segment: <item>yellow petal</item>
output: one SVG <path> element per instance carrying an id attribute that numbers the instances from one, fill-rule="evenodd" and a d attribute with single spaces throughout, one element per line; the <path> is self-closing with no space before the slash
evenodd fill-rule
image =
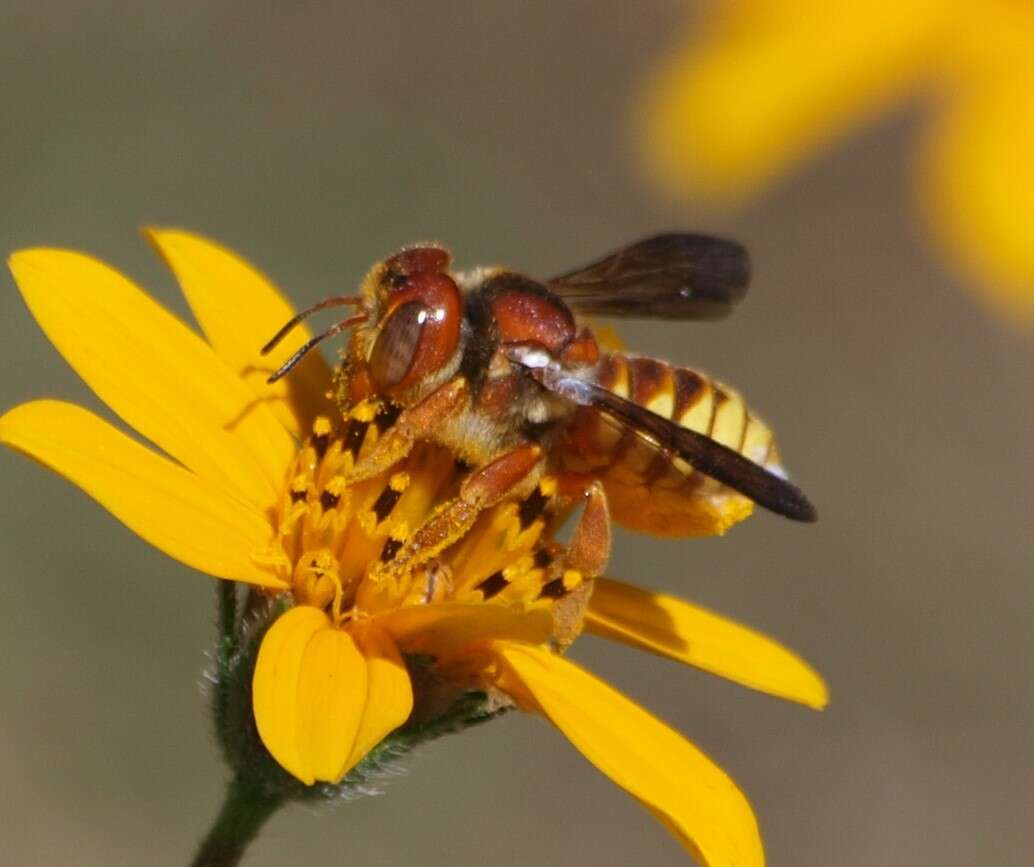
<path id="1" fill-rule="evenodd" d="M 312 352 L 286 376 L 270 386 L 265 381 L 312 334 L 303 323 L 291 335 L 267 356 L 260 355 L 260 349 L 296 312 L 268 278 L 235 253 L 203 237 L 182 230 L 153 228 L 145 230 L 146 237 L 152 242 L 176 276 L 194 314 L 212 346 L 229 367 L 244 379 L 254 395 L 267 404 L 287 428 L 296 436 L 308 434 L 315 416 L 329 413 L 332 406 L 325 394 L 330 387 L 330 370 L 319 352 Z"/>
<path id="2" fill-rule="evenodd" d="M 593 765 L 646 806 L 705 867 L 762 867 L 764 858 L 757 825 L 749 803 L 729 777 L 683 737 L 624 696 L 573 663 L 544 650 L 510 642 L 492 642 L 491 647 L 500 662 L 499 686 L 527 709 L 539 712 L 551 721 Z"/>
<path id="3" fill-rule="evenodd" d="M 680 193 L 738 197 L 754 191 L 843 134 L 911 95 L 942 61 L 941 43 L 945 41 L 958 3 L 947 0 L 912 0 L 906 3 L 887 3 L 882 0 L 833 5 L 823 0 L 750 0 L 713 7 L 699 38 L 666 61 L 648 83 L 642 102 L 641 132 L 647 164 L 660 182 Z"/>
<path id="4" fill-rule="evenodd" d="M 336 783 L 345 775 L 358 731 L 366 710 L 368 682 L 366 662 L 349 633 L 341 629 L 329 627 L 313 634 L 305 649 L 299 674 L 296 698 L 298 718 L 298 749 L 303 763 L 316 780 Z"/>
<path id="5" fill-rule="evenodd" d="M 797 656 L 776 642 L 742 625 L 680 599 L 607 579 L 596 579 L 585 622 L 588 632 L 689 664 L 749 687 L 819 709 L 828 703 L 828 694 L 825 684 L 816 672 Z"/>
<path id="6" fill-rule="evenodd" d="M 285 586 L 276 577 L 253 562 L 250 555 L 269 546 L 272 532 L 267 519 L 246 501 L 232 497 L 223 487 L 205 480 L 144 447 L 93 414 L 77 406 L 57 401 L 39 401 L 17 406 L 0 418 L 0 441 L 29 456 L 76 484 L 146 541 L 185 564 L 213 576 L 269 587 Z"/>
<path id="7" fill-rule="evenodd" d="M 10 268 L 33 315 L 59 351 L 100 398 L 135 429 L 200 476 L 228 484 L 261 507 L 273 505 L 295 447 L 269 408 L 258 402 L 240 380 L 200 338 L 115 270 L 85 255 L 63 250 L 37 249 L 15 253 L 10 260 Z"/>
<path id="8" fill-rule="evenodd" d="M 921 203 L 927 219 L 950 256 L 985 293 L 987 298 L 998 311 L 1026 326 L 1034 326 L 1034 113 L 1031 109 L 1031 95 L 1034 91 L 1034 13 L 1028 4 L 1003 4 L 1000 13 L 1012 9 L 1015 18 L 983 22 L 977 9 L 970 33 L 970 53 L 961 60 L 963 83 L 953 88 L 951 100 L 926 133 L 919 173 Z"/>
<path id="9" fill-rule="evenodd" d="M 367 664 L 367 695 L 365 708 L 351 753 L 346 763 L 346 771 L 351 769 L 375 746 L 408 719 L 413 707 L 413 694 L 408 672 L 393 640 L 384 630 L 372 625 L 367 625 L 353 631 L 353 637 Z"/>
<path id="10" fill-rule="evenodd" d="M 391 634 L 399 646 L 409 653 L 427 653 L 443 659 L 454 656 L 471 646 L 493 638 L 511 639 L 536 644 L 548 641 L 552 631 L 552 617 L 545 609 L 534 609 L 519 614 L 500 605 L 479 604 L 439 603 L 406 607 L 377 616 L 376 623 Z"/>
<path id="11" fill-rule="evenodd" d="M 334 627 L 325 612 L 308 606 L 298 606 L 283 614 L 263 636 L 253 680 L 253 704 L 258 731 L 267 749 L 284 768 L 308 785 L 318 781 L 337 782 L 345 775 L 367 700 L 367 664 L 348 632 Z"/>
<path id="12" fill-rule="evenodd" d="M 330 627 L 331 621 L 321 610 L 307 606 L 298 606 L 288 611 L 275 621 L 263 637 L 256 663 L 252 686 L 254 714 L 259 735 L 270 754 L 289 772 L 310 786 L 315 780 L 312 770 L 302 758 L 298 738 L 299 726 L 298 689 L 303 661 L 308 643 L 315 634 Z"/>

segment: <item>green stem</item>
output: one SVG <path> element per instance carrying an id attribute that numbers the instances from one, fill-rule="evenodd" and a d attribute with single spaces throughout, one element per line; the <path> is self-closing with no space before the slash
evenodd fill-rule
<path id="1" fill-rule="evenodd" d="M 229 674 L 231 661 L 237 650 L 237 594 L 235 582 L 215 579 L 218 604 L 217 624 L 219 633 L 215 651 L 216 671 L 213 700 L 213 708 L 217 724 L 217 730 L 221 735 L 226 716 L 226 711 L 230 698 L 228 691 L 230 687 L 230 679 Z"/>
<path id="2" fill-rule="evenodd" d="M 254 838 L 265 823 L 284 802 L 284 797 L 265 792 L 255 784 L 237 777 L 230 783 L 223 805 L 208 834 L 202 843 L 197 854 L 191 863 L 191 867 L 231 867 L 238 864 L 247 846 Z"/>

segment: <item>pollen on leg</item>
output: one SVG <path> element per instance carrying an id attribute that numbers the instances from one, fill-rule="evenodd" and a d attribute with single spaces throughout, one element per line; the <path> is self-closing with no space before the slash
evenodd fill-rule
<path id="1" fill-rule="evenodd" d="M 552 539 L 568 508 L 553 476 L 544 476 L 517 498 L 506 498 L 478 514 L 472 522 L 424 553 L 419 531 L 445 502 L 455 499 L 466 478 L 477 472 L 441 446 L 419 441 L 405 457 L 379 475 L 356 480 L 351 471 L 389 430 L 398 413 L 371 399 L 352 406 L 337 423 L 318 417 L 287 475 L 276 518 L 278 548 L 261 554 L 290 584 L 296 603 L 322 608 L 338 624 L 404 606 L 449 602 L 505 606 L 520 611 L 534 608 L 564 606 L 588 583 L 577 570 L 565 567 L 565 547 Z M 580 617 L 562 631 L 573 634 L 580 628 Z"/>
<path id="2" fill-rule="evenodd" d="M 471 589 L 479 581 L 519 561 L 523 555 L 535 549 L 547 535 L 546 530 L 563 520 L 563 511 L 558 508 L 558 487 L 554 478 L 546 475 L 522 502 L 503 502 L 482 516 L 465 538 L 454 546 L 447 559 L 455 574 L 469 577 L 458 585 L 461 590 Z"/>
<path id="3" fill-rule="evenodd" d="M 393 558 L 410 532 L 433 508 L 441 489 L 457 484 L 458 471 L 453 457 L 444 449 L 424 443 L 390 472 L 350 485 L 347 477 L 358 459 L 375 444 L 381 433 L 378 423 L 391 418 L 371 401 L 356 406 L 335 426 L 325 417 L 316 418 L 310 435 L 300 447 L 287 479 L 275 518 L 279 552 L 262 552 L 264 562 L 274 563 L 291 586 L 297 600 L 343 617 L 356 598 L 359 586 L 376 564 Z"/>

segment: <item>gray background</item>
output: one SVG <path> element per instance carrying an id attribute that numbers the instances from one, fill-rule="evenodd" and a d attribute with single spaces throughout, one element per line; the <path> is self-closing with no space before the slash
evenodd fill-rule
<path id="1" fill-rule="evenodd" d="M 611 572 L 700 601 L 784 640 L 820 668 L 833 690 L 830 710 L 816 714 L 644 655 L 587 638 L 573 654 L 675 725 L 730 771 L 756 805 L 772 865 L 1028 865 L 1031 845 L 1031 639 L 1032 339 L 993 319 L 923 244 L 908 201 L 910 144 L 922 112 L 907 113 L 833 151 L 735 217 L 662 201 L 640 178 L 628 120 L 635 87 L 686 19 L 678 2 L 523 4 L 109 3 L 5 3 L 0 31 L 0 250 L 45 243 L 87 249 L 125 270 L 184 316 L 174 283 L 135 233 L 141 223 L 184 225 L 223 240 L 269 271 L 300 305 L 350 287 L 372 261 L 402 243 L 432 237 L 451 245 L 461 263 L 504 262 L 539 275 L 563 270 L 619 243 L 665 227 L 694 227 L 729 233 L 749 244 L 756 259 L 756 286 L 736 316 L 722 325 L 621 324 L 630 347 L 701 367 L 739 386 L 777 430 L 790 467 L 821 509 L 821 524 L 803 528 L 763 513 L 724 539 L 678 543 L 620 534 Z M 217 805 L 225 777 L 197 689 L 212 622 L 212 582 L 151 550 L 68 484 L 5 450 L 1 455 L 0 561 L 5 583 L 0 621 L 0 846 L 9 865 L 184 864 Z M 684 854 L 642 810 L 588 766 L 546 723 L 517 716 L 423 750 L 384 796 L 319 813 L 293 807 L 274 818 L 247 864 L 447 865 L 683 864 Z M 5 274 L 0 279 L 0 407 L 43 395 L 97 404 L 51 349 Z"/>

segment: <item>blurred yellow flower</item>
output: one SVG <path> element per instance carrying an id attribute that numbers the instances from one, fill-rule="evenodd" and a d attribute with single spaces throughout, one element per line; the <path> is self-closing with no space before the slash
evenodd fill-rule
<path id="1" fill-rule="evenodd" d="M 860 0 L 848 4 L 812 0 L 716 0 L 701 17 L 691 42 L 664 61 L 646 85 L 640 121 L 648 167 L 662 184 L 680 194 L 727 201 L 743 199 L 842 136 L 911 99 L 924 96 L 933 106 L 919 146 L 915 180 L 921 212 L 936 240 L 1000 312 L 1034 326 L 1034 28 L 1034 4 L 1027 0 L 896 0 Z"/>
<path id="2" fill-rule="evenodd" d="M 294 312 L 279 291 L 247 262 L 204 238 L 177 230 L 152 230 L 148 236 L 173 270 L 208 341 L 202 339 L 113 268 L 84 254 L 54 249 L 25 250 L 11 257 L 11 269 L 28 307 L 58 350 L 109 408 L 151 445 L 140 442 L 84 408 L 51 399 L 18 405 L 0 417 L 0 440 L 73 481 L 146 541 L 178 560 L 216 578 L 241 582 L 291 605 L 263 635 L 252 682 L 254 717 L 261 740 L 280 765 L 305 784 L 340 781 L 373 747 L 406 721 L 422 696 L 408 660 L 432 660 L 437 683 L 482 687 L 554 723 L 587 759 L 642 803 L 705 865 L 759 867 L 765 859 L 751 806 L 730 778 L 681 735 L 559 653 L 583 629 L 709 671 L 759 690 L 821 709 L 827 701 L 825 684 L 807 664 L 769 638 L 686 602 L 621 583 L 580 574 L 563 560 L 564 547 L 552 539 L 551 510 L 529 517 L 516 502 L 504 502 L 483 514 L 466 535 L 440 553 L 440 565 L 388 581 L 379 568 L 394 557 L 410 534 L 458 481 L 458 463 L 442 448 L 425 443 L 386 474 L 346 485 L 349 468 L 393 421 L 389 412 L 365 402 L 340 410 L 328 401 L 332 373 L 319 355 L 312 352 L 287 379 L 268 386 L 264 377 L 291 354 L 286 346 L 263 358 L 258 349 Z M 538 496 L 548 502 L 556 487 L 548 476 L 539 483 Z"/>

